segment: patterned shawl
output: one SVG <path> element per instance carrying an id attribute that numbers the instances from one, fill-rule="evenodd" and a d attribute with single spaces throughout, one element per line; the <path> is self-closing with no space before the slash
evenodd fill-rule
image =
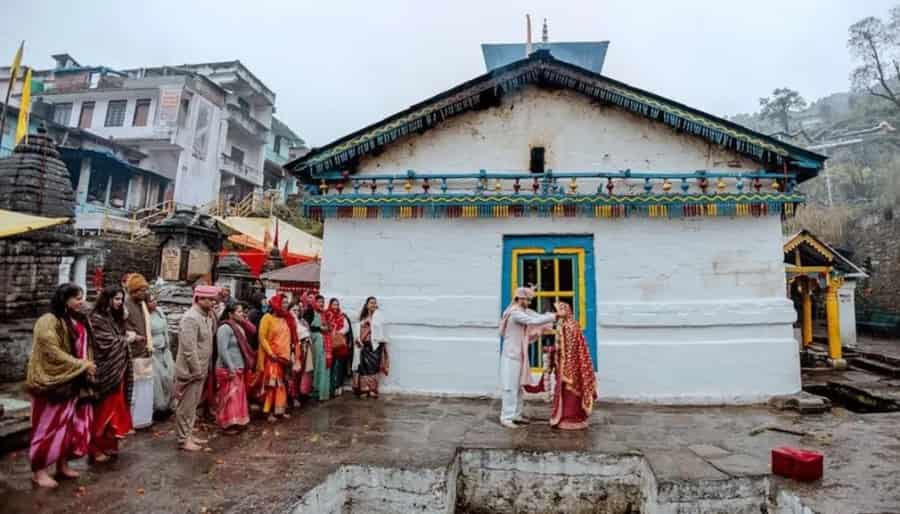
<path id="1" fill-rule="evenodd" d="M 592 411 L 593 403 L 597 395 L 595 375 L 587 344 L 578 321 L 572 315 L 562 319 L 559 324 L 557 339 L 557 356 L 558 376 L 567 390 L 580 397 L 583 410 L 588 416 Z"/>

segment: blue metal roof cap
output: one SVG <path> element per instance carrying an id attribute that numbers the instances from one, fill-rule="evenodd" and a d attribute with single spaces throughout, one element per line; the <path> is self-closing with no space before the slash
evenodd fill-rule
<path id="1" fill-rule="evenodd" d="M 553 42 L 547 43 L 539 42 L 533 43 L 533 51 L 542 50 L 548 50 L 555 59 L 589 70 L 595 73 L 602 73 L 602 69 L 609 44 L 608 40 L 600 42 Z M 512 44 L 482 44 L 482 50 L 487 72 L 495 69 L 526 58 L 526 43 L 514 43 Z"/>

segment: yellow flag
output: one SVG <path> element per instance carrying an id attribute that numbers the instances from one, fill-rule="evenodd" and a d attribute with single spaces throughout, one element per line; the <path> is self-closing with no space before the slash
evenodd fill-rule
<path id="1" fill-rule="evenodd" d="M 13 58 L 13 64 L 9 71 L 9 80 L 10 86 L 16 83 L 16 80 L 19 76 L 19 68 L 22 64 L 22 52 L 25 48 L 25 42 L 23 41 L 19 46 L 19 50 Z"/>
<path id="2" fill-rule="evenodd" d="M 15 139 L 17 145 L 27 133 L 28 131 L 30 104 L 31 82 L 32 73 L 31 68 L 28 68 L 25 75 L 21 100 L 19 107 L 19 113 L 18 122 Z"/>
<path id="3" fill-rule="evenodd" d="M 11 68 L 10 85 L 15 84 L 15 81 L 18 76 L 18 72 L 20 67 L 23 53 L 24 41 L 20 45 L 20 46 L 15 56 Z"/>

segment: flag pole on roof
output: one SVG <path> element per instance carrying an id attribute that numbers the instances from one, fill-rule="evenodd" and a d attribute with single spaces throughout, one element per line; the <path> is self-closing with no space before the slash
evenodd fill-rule
<path id="1" fill-rule="evenodd" d="M 531 21 L 530 14 L 526 14 L 526 58 L 531 55 L 532 51 L 532 34 Z"/>
<path id="2" fill-rule="evenodd" d="M 0 148 L 2 148 L 2 142 L 5 129 L 7 114 L 7 107 L 9 103 L 10 95 L 15 85 L 17 79 L 18 73 L 20 69 L 24 46 L 24 39 L 20 44 L 19 48 L 14 57 L 10 71 L 10 76 L 5 100 L 0 115 Z M 15 147 L 15 141 L 13 145 Z"/>

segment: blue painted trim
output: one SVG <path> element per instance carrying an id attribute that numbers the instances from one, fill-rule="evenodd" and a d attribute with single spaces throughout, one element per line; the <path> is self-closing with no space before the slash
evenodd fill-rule
<path id="1" fill-rule="evenodd" d="M 531 248 L 542 248 L 548 254 L 552 254 L 555 248 L 583 248 L 585 252 L 585 282 L 586 292 L 585 299 L 587 319 L 585 333 L 588 342 L 590 354 L 593 360 L 594 369 L 597 370 L 597 326 L 596 311 L 597 307 L 596 290 L 596 280 L 594 248 L 594 235 L 531 235 L 519 236 L 503 236 L 503 248 L 501 309 L 500 314 L 511 301 L 511 291 L 512 287 L 511 276 L 512 253 L 514 249 Z M 577 274 L 574 279 L 573 287 L 577 287 Z"/>

